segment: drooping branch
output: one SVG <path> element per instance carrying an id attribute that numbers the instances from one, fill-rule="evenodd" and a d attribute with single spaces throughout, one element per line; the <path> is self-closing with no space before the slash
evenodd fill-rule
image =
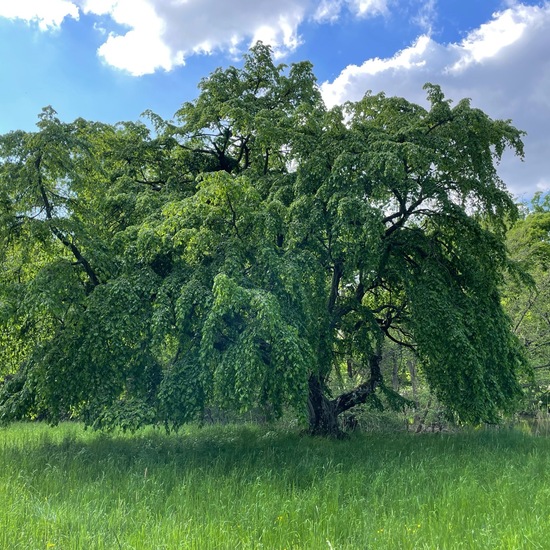
<path id="1" fill-rule="evenodd" d="M 57 227 L 52 223 L 49 226 L 52 233 L 65 247 L 69 249 L 77 261 L 82 267 L 86 273 L 90 281 L 94 287 L 98 286 L 101 282 L 88 261 L 84 256 L 76 245 L 68 239 L 66 235 Z M 38 153 L 35 163 L 35 167 L 37 171 L 37 178 L 39 191 L 44 205 L 46 219 L 50 222 L 54 221 L 53 211 L 53 207 L 50 202 L 45 188 L 43 183 L 41 171 L 42 155 Z"/>
<path id="2" fill-rule="evenodd" d="M 397 338 L 390 333 L 389 328 L 390 327 L 382 327 L 382 329 L 386 337 L 393 342 L 399 345 L 407 348 L 413 351 L 417 351 L 417 350 L 416 346 L 415 346 L 409 342 L 406 342 Z"/>

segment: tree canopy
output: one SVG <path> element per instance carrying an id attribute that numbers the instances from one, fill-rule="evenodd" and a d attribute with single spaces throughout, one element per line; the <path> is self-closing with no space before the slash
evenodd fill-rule
<path id="1" fill-rule="evenodd" d="M 54 422 L 73 415 L 96 427 L 122 426 L 130 429 L 149 423 L 175 428 L 198 417 L 211 405 L 243 411 L 255 406 L 275 417 L 288 407 L 308 413 L 311 433 L 338 434 L 338 414 L 381 394 L 391 395 L 379 368 L 384 339 L 415 350 L 433 392 L 456 418 L 466 422 L 495 421 L 521 394 L 516 373 L 525 360 L 501 305 L 500 287 L 509 264 L 505 243 L 506 223 L 515 218 L 518 210 L 494 168 L 506 147 L 523 157 L 522 134 L 507 121 L 493 120 L 465 99 L 453 106 L 437 85 L 426 84 L 428 109 L 397 97 L 368 93 L 360 101 L 326 109 L 309 62 L 275 66 L 269 47 L 258 42 L 245 57 L 242 68 L 219 69 L 200 82 L 198 99 L 184 104 L 171 122 L 149 113 L 146 123 L 100 124 L 80 119 L 64 124 L 50 107 L 41 112 L 36 132 L 16 131 L 0 136 L 0 322 L 2 326 L 0 416 L 4 420 L 38 417 Z M 365 376 L 355 390 L 331 396 L 330 382 L 351 360 Z"/>

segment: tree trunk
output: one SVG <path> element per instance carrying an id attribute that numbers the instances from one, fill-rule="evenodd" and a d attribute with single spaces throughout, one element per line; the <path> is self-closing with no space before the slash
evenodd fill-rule
<path id="1" fill-rule="evenodd" d="M 357 405 L 365 403 L 367 399 L 376 389 L 382 380 L 380 367 L 381 357 L 379 353 L 372 356 L 370 360 L 370 379 L 366 382 L 332 400 L 328 399 L 324 392 L 323 385 L 318 376 L 312 375 L 309 380 L 309 397 L 308 401 L 309 417 L 309 430 L 312 435 L 341 438 L 343 434 L 338 422 L 339 415 Z"/>
<path id="2" fill-rule="evenodd" d="M 418 402 L 417 379 L 416 365 L 412 359 L 408 361 L 408 368 L 410 376 L 412 390 L 413 400 L 418 408 L 419 403 Z"/>
<path id="3" fill-rule="evenodd" d="M 344 435 L 339 426 L 337 418 L 336 409 L 333 402 L 326 397 L 324 392 L 322 383 L 318 376 L 311 375 L 309 379 L 309 396 L 308 401 L 309 423 L 309 431 L 311 435 L 319 435 L 329 437 L 341 438 Z"/>
<path id="4" fill-rule="evenodd" d="M 399 361 L 397 355 L 397 353 L 394 353 L 393 356 L 392 382 L 392 387 L 393 391 L 398 392 L 399 390 Z"/>

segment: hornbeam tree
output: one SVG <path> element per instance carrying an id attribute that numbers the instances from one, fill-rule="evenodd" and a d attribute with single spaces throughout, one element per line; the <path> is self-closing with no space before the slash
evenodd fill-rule
<path id="1" fill-rule="evenodd" d="M 523 157 L 522 134 L 507 121 L 493 120 L 465 99 L 453 106 L 437 85 L 425 85 L 429 108 L 380 93 L 328 110 L 323 103 L 310 63 L 275 66 L 269 47 L 258 42 L 245 57 L 242 68 L 219 69 L 200 82 L 198 99 L 183 105 L 171 123 L 149 113 L 155 134 L 142 124 L 102 126 L 80 121 L 66 126 L 46 112 L 48 124 L 33 134 L 11 133 L 0 138 L 1 253 L 4 261 L 0 284 L 5 362 L 0 414 L 6 420 L 40 415 L 54 422 L 70 414 L 98 427 L 117 425 L 133 428 L 146 423 L 163 423 L 170 429 L 198 418 L 211 405 L 243 411 L 256 406 L 277 417 L 289 406 L 308 415 L 311 434 L 340 435 L 338 416 L 383 392 L 390 394 L 380 367 L 385 338 L 415 351 L 432 391 L 461 422 L 496 421 L 502 412 L 512 409 L 521 393 L 516 376 L 525 359 L 502 308 L 499 289 L 509 264 L 505 244 L 506 223 L 515 218 L 517 210 L 495 167 L 506 147 Z M 351 363 L 366 376 L 356 388 L 341 395 L 331 395 L 331 380 Z M 61 160 L 49 161 L 34 144 L 43 142 Z"/>

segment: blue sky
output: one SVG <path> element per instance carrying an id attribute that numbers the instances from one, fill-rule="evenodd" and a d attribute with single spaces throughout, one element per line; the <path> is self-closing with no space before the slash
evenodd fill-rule
<path id="1" fill-rule="evenodd" d="M 148 108 L 169 119 L 184 101 L 196 98 L 198 81 L 218 66 L 239 65 L 242 54 L 257 38 L 272 45 L 279 62 L 290 63 L 306 59 L 312 61 L 327 105 L 358 99 L 368 90 L 403 96 L 415 102 L 424 103 L 423 84 L 428 81 L 441 84 L 446 95 L 456 101 L 466 96 L 495 118 L 511 118 L 516 126 L 527 131 L 525 163 L 506 155 L 499 172 L 515 197 L 528 200 L 535 191 L 550 189 L 550 13 L 550 1 L 478 0 L 193 0 L 0 0 L 0 134 L 17 129 L 32 130 L 42 107 L 52 105 L 64 121 L 80 117 L 113 123 L 122 120 L 135 120 Z"/>

